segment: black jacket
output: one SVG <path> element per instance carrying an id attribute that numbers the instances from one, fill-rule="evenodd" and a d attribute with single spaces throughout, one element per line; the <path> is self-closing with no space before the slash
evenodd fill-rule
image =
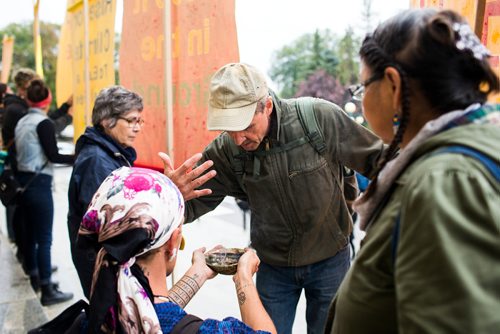
<path id="1" fill-rule="evenodd" d="M 16 95 L 10 94 L 6 94 L 4 98 L 4 106 L 5 110 L 3 119 L 2 134 L 2 139 L 5 147 L 14 138 L 15 128 L 18 122 L 21 118 L 27 114 L 29 107 L 26 101 L 20 97 Z"/>
<path id="2" fill-rule="evenodd" d="M 73 261 L 78 272 L 85 295 L 89 297 L 95 254 L 95 250 L 90 247 L 76 244 L 79 226 L 90 202 L 95 192 L 108 175 L 114 170 L 123 166 L 131 166 L 136 159 L 136 151 L 132 148 L 123 148 L 110 137 L 103 132 L 93 127 L 87 127 L 84 133 L 78 140 L 75 148 L 76 158 L 69 185 L 68 196 L 69 205 L 68 222 L 68 227 Z"/>

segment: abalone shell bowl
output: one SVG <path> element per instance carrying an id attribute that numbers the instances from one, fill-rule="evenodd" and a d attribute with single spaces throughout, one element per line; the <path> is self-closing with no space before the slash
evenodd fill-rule
<path id="1" fill-rule="evenodd" d="M 222 248 L 205 254 L 206 263 L 211 269 L 220 274 L 227 275 L 234 275 L 237 270 L 238 261 L 242 254 L 244 254 L 245 250 L 240 248 Z"/>

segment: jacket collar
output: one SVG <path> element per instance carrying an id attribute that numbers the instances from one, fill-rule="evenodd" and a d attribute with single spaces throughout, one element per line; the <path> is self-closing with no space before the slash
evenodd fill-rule
<path id="1" fill-rule="evenodd" d="M 137 156 L 135 149 L 133 147 L 129 147 L 125 148 L 120 145 L 112 138 L 103 132 L 99 130 L 94 127 L 87 127 L 84 134 L 78 139 L 76 144 L 75 151 L 77 155 L 78 155 L 84 145 L 90 143 L 99 146 L 110 155 L 118 159 L 121 155 L 132 165 L 135 160 L 136 160 Z"/>
<path id="2" fill-rule="evenodd" d="M 280 127 L 283 104 L 282 102 L 274 92 L 275 91 L 269 90 L 269 93 L 272 98 L 273 102 L 273 111 L 271 115 L 270 128 L 270 130 L 268 136 L 269 138 L 277 141 L 279 139 L 280 131 Z"/>

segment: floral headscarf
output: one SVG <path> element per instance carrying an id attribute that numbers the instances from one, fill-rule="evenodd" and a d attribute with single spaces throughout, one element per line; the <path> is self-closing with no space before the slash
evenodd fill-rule
<path id="1" fill-rule="evenodd" d="M 94 195 L 80 226 L 79 239 L 96 239 L 101 248 L 97 256 L 94 272 L 90 302 L 89 323 L 89 332 L 162 333 L 152 302 L 152 294 L 148 283 L 142 272 L 135 263 L 136 257 L 165 244 L 170 238 L 174 230 L 182 223 L 184 214 L 184 203 L 181 193 L 168 177 L 156 171 L 140 168 L 123 167 L 112 172 L 104 181 Z"/>

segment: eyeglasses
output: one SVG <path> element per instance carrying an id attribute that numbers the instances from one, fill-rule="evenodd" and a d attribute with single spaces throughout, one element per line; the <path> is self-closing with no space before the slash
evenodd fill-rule
<path id="1" fill-rule="evenodd" d="M 127 122 L 129 128 L 134 128 L 138 125 L 142 127 L 144 125 L 145 121 L 141 118 L 135 118 L 137 117 L 132 118 L 118 117 L 118 119 L 121 119 Z"/>
<path id="2" fill-rule="evenodd" d="M 382 78 L 382 74 L 375 74 L 370 78 L 363 82 L 356 85 L 353 85 L 348 88 L 349 92 L 351 95 L 352 99 L 358 101 L 362 101 L 364 96 L 365 90 L 368 85 Z"/>

